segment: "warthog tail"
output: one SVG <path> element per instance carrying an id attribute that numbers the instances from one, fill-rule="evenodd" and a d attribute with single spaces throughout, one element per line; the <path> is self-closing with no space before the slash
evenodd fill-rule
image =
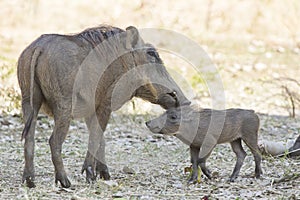
<path id="1" fill-rule="evenodd" d="M 37 60 L 41 52 L 41 50 L 38 46 L 34 51 L 31 61 L 30 68 L 30 104 L 33 111 L 33 103 L 34 87 L 34 80 L 35 68 L 37 64 Z"/>
<path id="2" fill-rule="evenodd" d="M 34 115 L 33 110 L 30 114 L 30 115 L 28 119 L 25 124 L 25 126 L 22 132 L 22 136 L 21 141 L 25 138 L 30 129 L 32 123 L 33 117 L 33 113 Z"/>
<path id="3" fill-rule="evenodd" d="M 37 60 L 39 56 L 41 53 L 41 49 L 42 48 L 38 47 L 34 49 L 34 52 L 31 59 L 30 68 L 30 103 L 31 109 L 29 117 L 28 116 L 26 123 L 25 121 L 25 126 L 22 132 L 22 136 L 21 141 L 25 138 L 29 131 L 31 126 L 34 114 L 33 96 L 34 94 L 34 80 L 35 68 L 37 64 Z"/>

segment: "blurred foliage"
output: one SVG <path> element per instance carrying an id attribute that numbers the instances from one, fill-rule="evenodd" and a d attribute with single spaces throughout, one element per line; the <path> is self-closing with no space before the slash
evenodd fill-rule
<path id="1" fill-rule="evenodd" d="M 0 107 L 0 115 L 5 114 L 18 114 L 20 113 L 21 103 L 21 98 L 17 83 L 16 82 L 16 67 L 15 65 L 16 61 L 3 56 L 0 56 Z"/>
<path id="2" fill-rule="evenodd" d="M 3 81 L 3 83 L 12 76 L 14 75 L 15 71 L 15 66 L 14 68 L 13 63 L 16 61 L 12 59 L 10 59 L 8 58 L 0 55 L 0 59 L 2 63 L 1 62 L 0 69 L 0 78 L 2 83 Z"/>
<path id="3" fill-rule="evenodd" d="M 197 97 L 205 96 L 205 91 L 206 91 L 204 87 L 206 84 L 205 80 L 200 76 L 197 74 L 192 76 L 190 82 L 191 80 L 191 85 L 195 91 L 195 92 L 197 95 Z"/>

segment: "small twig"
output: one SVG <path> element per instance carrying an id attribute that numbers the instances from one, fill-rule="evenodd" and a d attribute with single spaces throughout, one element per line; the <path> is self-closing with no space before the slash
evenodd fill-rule
<path id="1" fill-rule="evenodd" d="M 291 157 L 288 155 L 295 152 L 299 152 L 300 150 L 300 149 L 294 149 L 296 150 L 289 151 L 285 153 L 274 156 L 277 157 L 285 157 L 283 156 Z"/>
<path id="2" fill-rule="evenodd" d="M 285 100 L 289 102 L 290 106 L 287 107 L 290 117 L 295 118 L 296 114 L 296 107 L 299 105 L 300 101 L 300 95 L 295 92 L 294 90 L 298 91 L 296 90 L 298 89 L 294 88 L 294 89 L 289 87 L 288 85 L 295 84 L 296 86 L 296 87 L 300 87 L 300 82 L 292 78 L 286 77 L 279 77 L 281 78 L 272 79 L 274 80 L 265 81 L 265 83 L 269 83 L 274 84 L 279 87 L 282 88 L 282 94 L 279 95 L 286 99 Z"/>
<path id="3" fill-rule="evenodd" d="M 294 180 L 300 177 L 300 174 L 293 174 L 291 175 L 286 175 L 283 177 L 279 179 L 275 180 L 274 181 L 275 185 L 276 184 L 283 182 L 286 182 Z"/>
<path id="4" fill-rule="evenodd" d="M 295 104 L 293 96 L 289 89 L 288 90 L 287 86 L 282 85 L 281 87 L 283 88 L 288 96 L 288 97 L 290 100 L 290 101 L 292 108 L 292 112 L 291 117 L 294 118 L 295 118 Z"/>
<path id="5" fill-rule="evenodd" d="M 297 81 L 297 80 L 287 77 L 280 77 L 282 78 L 277 78 L 274 80 L 281 81 L 288 81 L 296 83 L 296 86 L 297 84 L 300 88 L 300 82 Z"/>

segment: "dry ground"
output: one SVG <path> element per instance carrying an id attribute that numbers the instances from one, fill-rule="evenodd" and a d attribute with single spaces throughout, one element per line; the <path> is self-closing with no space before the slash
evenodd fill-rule
<path id="1" fill-rule="evenodd" d="M 211 0 L 170 1 L 162 0 L 158 2 L 138 0 L 131 1 L 121 0 L 116 2 L 91 0 L 79 1 L 2 0 L 0 4 L 0 177 L 0 199 L 7 199 L 182 199 L 198 199 L 208 195 L 212 199 L 300 199 L 299 159 L 277 158 L 265 157 L 262 164 L 264 175 L 258 180 L 252 178 L 254 167 L 253 159 L 249 151 L 239 178 L 233 183 L 225 182 L 233 169 L 235 158 L 228 145 L 220 145 L 216 148 L 208 161 L 208 165 L 216 176 L 213 180 L 202 179 L 201 184 L 186 186 L 188 175 L 183 173 L 184 167 L 189 166 L 189 148 L 175 138 L 154 136 L 144 127 L 144 121 L 163 111 L 154 106 L 136 101 L 135 111 L 130 103 L 121 110 L 113 114 L 106 133 L 107 145 L 107 161 L 112 177 L 111 181 L 98 180 L 95 184 L 89 185 L 85 183 L 85 177 L 80 173 L 87 147 L 87 131 L 83 122 L 74 122 L 64 146 L 64 161 L 73 185 L 71 189 L 62 189 L 54 184 L 53 169 L 48 142 L 53 126 L 52 122 L 42 116 L 39 121 L 36 137 L 36 188 L 29 190 L 21 184 L 21 176 L 24 163 L 23 158 L 23 145 L 20 139 L 22 128 L 20 113 L 20 97 L 16 77 L 16 64 L 18 56 L 27 45 L 41 34 L 48 33 L 72 33 L 80 31 L 85 28 L 103 23 L 111 24 L 123 28 L 133 25 L 139 28 L 162 28 L 176 31 L 197 42 L 208 54 L 216 66 L 223 83 L 226 100 L 226 107 L 240 107 L 255 110 L 260 113 L 261 122 L 260 139 L 267 139 L 273 141 L 282 141 L 293 140 L 300 134 L 299 105 L 296 105 L 296 119 L 289 118 L 291 111 L 290 101 L 283 93 L 281 85 L 288 86 L 293 92 L 300 91 L 297 85 L 284 80 L 278 84 L 275 80 L 281 77 L 288 77 L 299 81 L 300 32 L 299 15 L 300 4 L 297 0 L 285 1 L 247 1 L 231 0 L 222 2 Z M 182 75 L 188 84 L 183 84 L 174 76 L 185 92 L 192 90 L 192 94 L 186 93 L 190 98 L 204 107 L 211 107 L 211 99 L 201 73 L 197 73 L 189 63 L 169 52 L 161 51 L 160 53 L 168 69 Z M 128 174 L 123 171 L 124 166 L 133 170 L 135 174 Z"/>
<path id="2" fill-rule="evenodd" d="M 254 179 L 254 161 L 249 149 L 245 148 L 248 154 L 246 158 L 239 177 L 234 183 L 228 183 L 227 179 L 232 172 L 235 160 L 234 153 L 230 150 L 230 145 L 226 144 L 217 146 L 207 163 L 214 175 L 213 180 L 208 180 L 202 176 L 201 183 L 194 185 L 187 185 L 188 174 L 184 174 L 184 168 L 190 166 L 188 147 L 173 137 L 164 137 L 152 135 L 145 127 L 143 123 L 150 116 L 131 116 L 119 114 L 114 114 L 106 132 L 107 146 L 107 161 L 112 177 L 111 181 L 98 180 L 93 184 L 89 185 L 85 183 L 85 176 L 81 174 L 81 167 L 86 152 L 88 135 L 85 125 L 81 122 L 73 124 L 69 135 L 64 144 L 63 157 L 72 185 L 71 189 L 63 189 L 58 185 L 54 185 L 54 176 L 48 141 L 54 123 L 44 118 L 40 120 L 36 136 L 36 156 L 35 160 L 36 172 L 36 188 L 30 190 L 21 184 L 22 169 L 24 164 L 23 157 L 22 142 L 20 142 L 20 133 L 23 128 L 19 117 L 9 117 L 0 119 L 10 125 L 1 126 L 0 144 L 1 164 L 0 195 L 2 199 L 28 198 L 33 199 L 137 199 L 199 199 L 207 195 L 212 199 L 298 199 L 300 195 L 299 186 L 300 182 L 299 175 L 299 159 L 264 157 L 262 164 L 263 174 L 261 179 Z M 290 119 L 286 117 L 260 115 L 262 125 L 260 131 L 260 139 L 279 141 L 284 141 L 296 138 L 294 132 L 299 132 L 299 120 Z M 129 174 L 123 167 L 131 169 L 133 174 Z M 290 127 L 290 134 L 286 134 L 286 127 Z"/>

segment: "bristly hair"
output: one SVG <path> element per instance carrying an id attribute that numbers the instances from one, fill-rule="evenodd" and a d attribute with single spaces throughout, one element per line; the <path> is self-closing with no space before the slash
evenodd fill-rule
<path id="1" fill-rule="evenodd" d="M 103 41 L 108 38 L 117 34 L 124 32 L 125 31 L 119 28 L 107 25 L 100 25 L 100 26 L 89 28 L 75 35 L 76 36 L 89 42 L 94 47 L 95 47 Z"/>

